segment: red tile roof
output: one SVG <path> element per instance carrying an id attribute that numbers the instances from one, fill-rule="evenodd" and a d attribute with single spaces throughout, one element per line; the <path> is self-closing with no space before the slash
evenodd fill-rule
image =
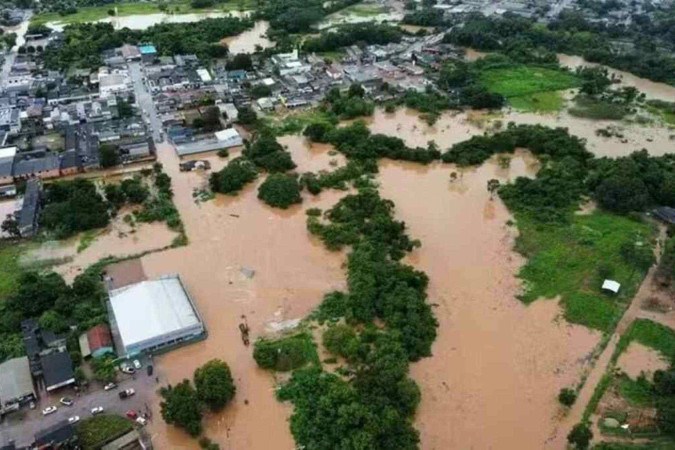
<path id="1" fill-rule="evenodd" d="M 100 324 L 90 329 L 87 333 L 87 338 L 89 343 L 89 347 L 92 352 L 99 349 L 103 347 L 112 347 L 112 337 L 109 328 L 106 324 Z"/>

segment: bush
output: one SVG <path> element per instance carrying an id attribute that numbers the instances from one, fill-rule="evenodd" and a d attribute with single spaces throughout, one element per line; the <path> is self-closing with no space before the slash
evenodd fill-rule
<path id="1" fill-rule="evenodd" d="M 258 198 L 262 200 L 267 204 L 274 207 L 285 209 L 294 204 L 301 203 L 302 199 L 300 195 L 300 186 L 295 176 L 282 174 L 270 174 L 261 185 L 258 192 Z"/>
<path id="2" fill-rule="evenodd" d="M 269 130 L 264 130 L 253 143 L 247 145 L 242 154 L 258 166 L 270 172 L 285 172 L 295 168 L 296 166 L 292 160 L 290 155 L 277 141 L 273 134 Z"/>
<path id="3" fill-rule="evenodd" d="M 166 423 L 175 425 L 182 428 L 192 436 L 197 436 L 201 433 L 202 427 L 201 421 L 202 415 L 196 390 L 194 389 L 189 380 L 186 379 L 174 386 L 169 385 L 160 389 L 160 394 L 163 400 L 160 402 L 161 414 Z"/>
<path id="4" fill-rule="evenodd" d="M 254 164 L 245 158 L 240 157 L 234 159 L 225 167 L 219 172 L 211 173 L 210 182 L 211 189 L 215 192 L 230 194 L 236 194 L 247 184 L 254 180 L 257 176 L 257 170 Z"/>
<path id="5" fill-rule="evenodd" d="M 592 432 L 587 423 L 580 423 L 575 425 L 567 437 L 568 442 L 573 445 L 576 449 L 581 450 L 585 450 L 589 448 L 590 442 L 593 436 Z"/>
<path id="6" fill-rule="evenodd" d="M 359 341 L 355 332 L 350 326 L 341 324 L 340 324 L 329 327 L 323 334 L 323 344 L 328 351 L 336 355 L 342 356 L 348 359 L 355 357 L 359 346 Z"/>
<path id="7" fill-rule="evenodd" d="M 277 340 L 260 339 L 255 343 L 253 357 L 260 368 L 281 371 L 287 371 L 296 369 L 304 366 L 310 363 L 318 363 L 318 357 L 315 346 L 310 335 L 305 332 Z"/>
<path id="8" fill-rule="evenodd" d="M 568 407 L 573 405 L 576 400 L 577 394 L 574 389 L 564 388 L 559 391 L 558 399 L 561 404 Z"/>

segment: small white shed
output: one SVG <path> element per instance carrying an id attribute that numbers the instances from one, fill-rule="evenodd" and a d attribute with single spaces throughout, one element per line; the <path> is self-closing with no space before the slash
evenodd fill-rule
<path id="1" fill-rule="evenodd" d="M 613 280 L 605 279 L 602 285 L 602 290 L 607 291 L 609 291 L 617 295 L 620 289 L 620 283 L 617 283 L 619 282 Z"/>

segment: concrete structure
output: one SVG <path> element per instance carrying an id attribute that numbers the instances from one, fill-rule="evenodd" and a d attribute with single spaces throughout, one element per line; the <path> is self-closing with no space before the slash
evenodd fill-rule
<path id="1" fill-rule="evenodd" d="M 9 184 L 13 182 L 13 165 L 15 156 L 17 152 L 17 147 L 8 147 L 0 149 L 0 185 Z"/>
<path id="2" fill-rule="evenodd" d="M 196 71 L 200 78 L 202 82 L 207 83 L 213 81 L 213 80 L 210 74 L 207 69 L 203 68 L 201 68 L 196 70 Z"/>
<path id="3" fill-rule="evenodd" d="M 228 128 L 215 133 L 216 139 L 222 144 L 223 148 L 228 148 L 243 145 L 243 139 L 235 128 Z"/>
<path id="4" fill-rule="evenodd" d="M 145 281 L 109 291 L 109 299 L 108 306 L 113 335 L 118 355 L 128 357 L 143 353 L 153 353 L 182 343 L 201 338 L 205 333 L 204 324 L 178 275 L 173 275 Z"/>
<path id="5" fill-rule="evenodd" d="M 27 401 L 34 400 L 36 397 L 31 375 L 28 358 L 24 356 L 5 361 L 0 366 L 0 413 L 4 410 L 9 409 L 22 403 Z"/>

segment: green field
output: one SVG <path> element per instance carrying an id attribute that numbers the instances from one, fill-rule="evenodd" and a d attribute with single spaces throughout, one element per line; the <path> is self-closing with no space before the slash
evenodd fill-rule
<path id="1" fill-rule="evenodd" d="M 14 292 L 18 286 L 18 280 L 21 273 L 21 267 L 19 263 L 20 257 L 23 252 L 27 250 L 27 245 L 5 242 L 0 245 L 0 300 L 5 299 Z"/>
<path id="2" fill-rule="evenodd" d="M 136 15 L 157 14 L 162 12 L 158 7 L 158 3 L 150 2 L 137 3 L 134 2 L 130 3 L 118 3 L 102 6 L 84 7 L 78 8 L 78 12 L 74 14 L 63 16 L 56 12 L 50 13 L 42 13 L 32 17 L 31 24 L 37 24 L 49 22 L 57 22 L 63 24 L 68 24 L 97 21 L 109 17 L 108 11 L 116 7 L 118 17 Z M 240 0 L 230 1 L 220 4 L 215 8 L 196 9 L 191 6 L 189 1 L 183 0 L 179 1 L 170 1 L 166 3 L 166 10 L 163 12 L 180 14 L 231 11 L 242 9 L 250 9 L 251 4 L 251 0 Z"/>
<path id="3" fill-rule="evenodd" d="M 578 85 L 578 79 L 572 74 L 565 71 L 539 67 L 521 65 L 521 66 L 504 67 L 487 69 L 481 72 L 480 81 L 491 91 L 501 94 L 506 97 L 512 106 L 518 109 L 533 111 L 556 111 L 563 107 L 563 100 L 558 91 L 572 88 Z"/>
<path id="4" fill-rule="evenodd" d="M 518 275 L 524 280 L 525 290 L 521 298 L 524 302 L 529 303 L 540 298 L 554 298 L 560 295 L 566 319 L 570 322 L 580 324 L 605 332 L 610 331 L 635 293 L 645 273 L 629 265 L 621 255 L 620 248 L 626 242 L 651 245 L 653 230 L 650 225 L 612 214 L 601 212 L 595 212 L 589 215 L 574 215 L 570 224 L 543 224 L 524 217 L 518 217 L 519 237 L 515 248 L 529 259 Z M 622 287 L 618 296 L 609 296 L 601 292 L 600 287 L 603 280 L 600 272 L 611 271 L 611 277 L 621 283 Z"/>
<path id="5" fill-rule="evenodd" d="M 621 354 L 629 347 L 630 343 L 634 341 L 660 352 L 663 356 L 671 361 L 675 358 L 675 330 L 661 324 L 645 319 L 636 319 L 630 326 L 627 332 L 622 335 L 611 361 L 616 362 Z"/>

